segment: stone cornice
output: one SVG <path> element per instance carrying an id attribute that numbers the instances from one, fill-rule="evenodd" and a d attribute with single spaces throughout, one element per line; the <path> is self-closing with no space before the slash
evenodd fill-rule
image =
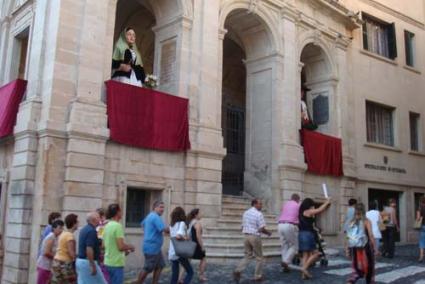
<path id="1" fill-rule="evenodd" d="M 424 23 L 414 19 L 393 9 L 374 0 L 359 0 L 375 8 L 393 16 L 399 19 L 415 26 L 423 30 L 425 30 L 425 25 Z"/>
<path id="2" fill-rule="evenodd" d="M 155 32 L 157 32 L 163 29 L 165 29 L 171 27 L 175 25 L 182 24 L 183 27 L 189 29 L 191 29 L 193 24 L 193 19 L 183 15 L 180 15 L 180 16 L 172 18 L 170 21 L 164 23 L 160 23 L 154 26 L 152 29 Z"/>

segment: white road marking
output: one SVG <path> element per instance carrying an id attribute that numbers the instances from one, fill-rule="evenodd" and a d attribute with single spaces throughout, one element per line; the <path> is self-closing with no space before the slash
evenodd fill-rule
<path id="1" fill-rule="evenodd" d="M 349 275 L 352 271 L 352 268 L 350 267 L 347 268 L 335 269 L 328 270 L 324 272 L 324 273 L 332 275 L 343 276 Z M 376 263 L 375 268 L 376 269 L 388 267 L 394 266 L 393 264 L 385 263 Z M 349 263 L 351 263 L 350 261 Z"/>
<path id="2" fill-rule="evenodd" d="M 376 276 L 375 278 L 376 282 L 388 283 L 392 283 L 392 282 L 401 278 L 408 277 L 412 276 L 419 273 L 425 272 L 425 267 L 413 266 L 409 266 L 407 267 L 401 268 L 377 275 Z"/>

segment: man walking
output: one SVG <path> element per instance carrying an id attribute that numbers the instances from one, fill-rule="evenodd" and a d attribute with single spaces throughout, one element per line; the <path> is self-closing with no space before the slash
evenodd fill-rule
<path id="1" fill-rule="evenodd" d="M 104 263 L 110 277 L 110 284 L 120 284 L 124 283 L 124 277 L 125 255 L 129 253 L 134 251 L 134 246 L 124 242 L 124 233 L 122 225 L 119 222 L 122 217 L 122 212 L 120 206 L 117 204 L 109 204 L 107 211 L 107 218 L 111 220 L 108 223 L 105 227 L 103 236 L 105 251 Z"/>
<path id="2" fill-rule="evenodd" d="M 281 264 L 284 272 L 289 272 L 289 265 L 298 251 L 298 233 L 299 213 L 300 203 L 299 205 L 300 197 L 298 194 L 292 194 L 291 199 L 283 204 L 281 212 L 278 223 L 278 231 L 279 231 L 282 248 L 281 252 L 282 262 Z"/>
<path id="3" fill-rule="evenodd" d="M 254 280 L 259 282 L 263 280 L 262 270 L 263 258 L 262 250 L 261 233 L 271 236 L 271 232 L 266 229 L 266 224 L 263 215 L 261 211 L 262 207 L 262 202 L 258 199 L 253 199 L 251 203 L 252 207 L 244 212 L 243 216 L 242 227 L 242 231 L 245 235 L 244 247 L 245 253 L 244 259 L 240 263 L 234 272 L 234 280 L 238 283 L 241 277 L 241 273 L 246 267 L 252 258 L 256 258 L 256 264 Z"/>
<path id="4" fill-rule="evenodd" d="M 78 257 L 76 261 L 76 268 L 78 276 L 78 284 L 105 284 L 107 283 L 101 270 L 98 262 L 100 253 L 100 242 L 97 236 L 96 228 L 100 220 L 100 215 L 96 212 L 92 212 L 87 215 L 87 225 L 82 228 L 79 234 L 78 251 Z"/>
<path id="5" fill-rule="evenodd" d="M 158 283 L 161 271 L 165 265 L 165 262 L 161 250 L 163 243 L 163 232 L 169 232 L 169 228 L 166 228 L 160 216 L 164 213 L 164 203 L 161 201 L 156 201 L 153 205 L 153 211 L 149 213 L 146 218 L 140 223 L 144 230 L 144 237 L 142 245 L 145 261 L 143 269 L 139 274 L 138 283 L 143 284 L 145 280 L 149 273 L 153 272 L 152 284 L 156 284 Z"/>

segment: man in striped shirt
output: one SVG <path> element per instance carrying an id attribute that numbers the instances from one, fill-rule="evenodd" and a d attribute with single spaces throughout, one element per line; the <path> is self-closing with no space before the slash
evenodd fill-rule
<path id="1" fill-rule="evenodd" d="M 241 277 L 241 273 L 246 267 L 252 258 L 256 258 L 256 264 L 254 280 L 257 281 L 263 281 L 262 271 L 263 257 L 262 250 L 261 233 L 271 236 L 271 232 L 266 229 L 266 224 L 263 215 L 261 211 L 262 207 L 262 202 L 258 199 L 253 199 L 251 203 L 252 207 L 244 212 L 243 216 L 242 225 L 242 232 L 245 236 L 244 246 L 245 254 L 244 259 L 240 263 L 234 272 L 234 280 L 238 283 Z"/>

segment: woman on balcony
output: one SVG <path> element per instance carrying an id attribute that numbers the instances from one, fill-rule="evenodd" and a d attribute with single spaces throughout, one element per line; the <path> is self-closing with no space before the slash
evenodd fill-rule
<path id="1" fill-rule="evenodd" d="M 133 28 L 127 27 L 121 34 L 117 41 L 115 45 L 113 56 L 112 65 L 113 72 L 112 79 L 123 83 L 130 84 L 136 86 L 142 87 L 143 83 L 145 79 L 145 74 L 142 61 L 141 55 L 137 47 L 136 42 L 136 34 Z"/>

